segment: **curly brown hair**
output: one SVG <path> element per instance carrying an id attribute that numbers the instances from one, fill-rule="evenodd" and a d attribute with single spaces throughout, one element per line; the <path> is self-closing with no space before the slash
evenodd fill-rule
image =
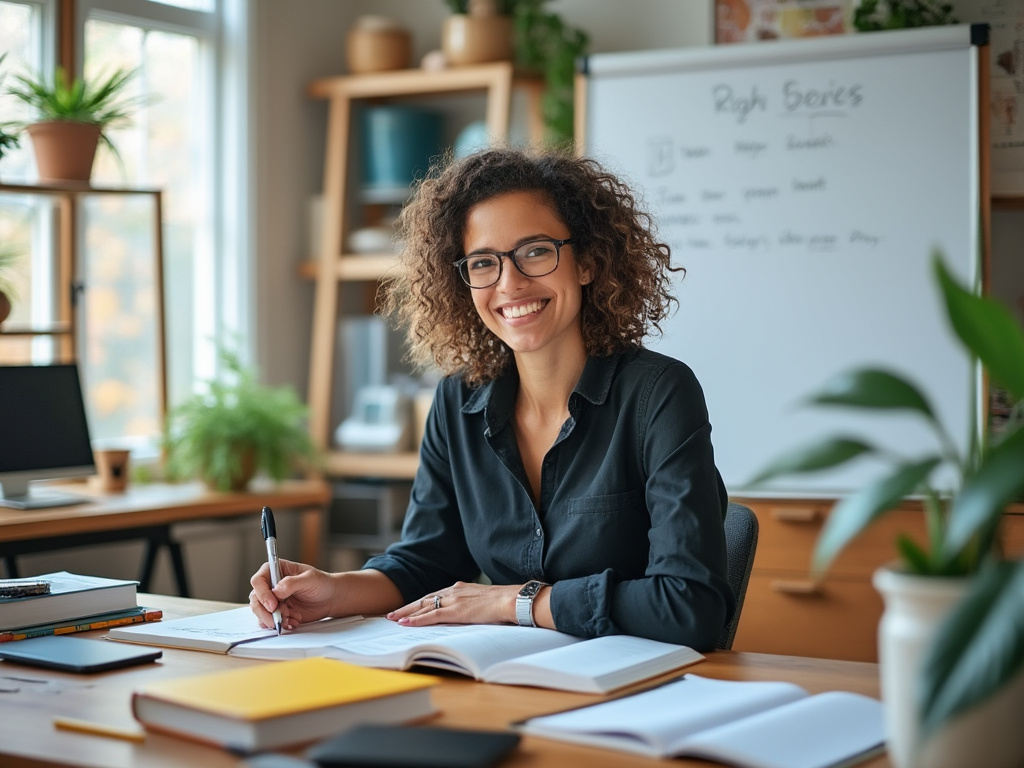
<path id="1" fill-rule="evenodd" d="M 509 192 L 534 191 L 544 194 L 551 208 L 568 227 L 578 264 L 591 270 L 592 281 L 583 287 L 581 326 L 588 356 L 603 356 L 641 346 L 644 336 L 661 332 L 660 324 L 677 301 L 669 292 L 672 272 L 684 270 L 671 266 L 669 245 L 657 241 L 654 219 L 642 209 L 630 188 L 592 159 L 559 152 L 492 147 L 459 159 L 445 158 L 430 169 L 399 217 L 399 238 L 402 243 L 400 267 L 385 278 L 380 298 L 382 311 L 407 328 L 411 360 L 425 366 L 432 362 L 446 375 L 460 374 L 470 386 L 480 386 L 508 371 L 513 359 L 510 349 L 488 330 L 474 307 L 470 289 L 462 280 L 452 263 L 464 256 L 464 231 L 468 212 L 478 203 Z"/>

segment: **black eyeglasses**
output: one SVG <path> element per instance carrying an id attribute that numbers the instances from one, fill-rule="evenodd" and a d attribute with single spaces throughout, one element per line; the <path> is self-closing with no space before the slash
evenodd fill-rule
<path id="1" fill-rule="evenodd" d="M 453 262 L 464 282 L 472 288 L 486 288 L 498 283 L 502 273 L 502 258 L 509 258 L 519 272 L 528 277 L 540 277 L 553 272 L 558 266 L 561 246 L 572 243 L 571 239 L 560 239 L 546 238 L 525 243 L 512 250 L 504 252 L 486 252 L 476 253 Z"/>

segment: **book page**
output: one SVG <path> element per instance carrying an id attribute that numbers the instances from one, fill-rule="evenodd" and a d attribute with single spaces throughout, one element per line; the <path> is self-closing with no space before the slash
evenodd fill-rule
<path id="1" fill-rule="evenodd" d="M 487 666 L 501 660 L 547 648 L 578 642 L 579 638 L 548 630 L 499 625 L 436 625 L 425 627 L 406 627 L 384 618 L 376 617 L 315 632 L 290 633 L 232 649 L 232 655 L 250 658 L 286 658 L 301 655 L 326 656 L 362 665 L 390 668 L 404 668 L 416 663 L 444 668 L 478 677 Z"/>
<path id="2" fill-rule="evenodd" d="M 627 635 L 612 635 L 590 639 L 571 646 L 565 646 L 501 662 L 485 670 L 484 679 L 489 682 L 554 687 L 587 692 L 603 693 L 702 660 L 703 656 L 691 648 Z"/>
<path id="3" fill-rule="evenodd" d="M 780 682 L 743 682 L 714 680 L 687 673 L 683 678 L 649 690 L 603 703 L 529 720 L 520 728 L 527 733 L 657 756 L 670 756 L 688 736 L 702 730 L 807 696 L 806 692 L 795 684 Z"/>
<path id="4" fill-rule="evenodd" d="M 255 616 L 247 605 L 235 609 L 147 624 L 116 628 L 107 633 L 110 639 L 172 647 L 178 647 L 226 653 L 239 644 L 277 637 L 276 630 L 261 628 Z M 318 632 L 363 618 L 357 616 L 304 624 L 286 635 Z"/>
<path id="5" fill-rule="evenodd" d="M 885 734 L 882 703 L 874 698 L 846 692 L 829 692 L 816 695 L 696 734 L 687 739 L 676 754 L 710 759 L 753 768 L 824 768 L 847 762 L 857 756 L 866 757 L 884 744 Z"/>
<path id="6" fill-rule="evenodd" d="M 148 624 L 129 626 L 112 629 L 108 634 L 109 639 L 176 647 L 212 650 L 226 653 L 231 646 L 237 643 L 276 635 L 276 629 L 262 629 L 250 608 L 247 606 L 229 610 Z"/>

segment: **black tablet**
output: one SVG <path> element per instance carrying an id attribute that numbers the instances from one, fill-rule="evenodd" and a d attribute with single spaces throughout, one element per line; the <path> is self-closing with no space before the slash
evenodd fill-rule
<path id="1" fill-rule="evenodd" d="M 81 673 L 100 672 L 154 661 L 162 656 L 162 651 L 149 648 L 121 644 L 111 641 L 55 635 L 50 635 L 9 642 L 0 644 L 0 659 L 15 663 Z"/>

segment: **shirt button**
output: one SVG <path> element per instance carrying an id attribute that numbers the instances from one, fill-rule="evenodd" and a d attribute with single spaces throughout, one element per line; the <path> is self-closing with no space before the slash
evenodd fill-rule
<path id="1" fill-rule="evenodd" d="M 537 529 L 536 527 L 535 534 L 536 538 L 541 538 L 542 536 L 542 530 L 539 526 Z"/>

